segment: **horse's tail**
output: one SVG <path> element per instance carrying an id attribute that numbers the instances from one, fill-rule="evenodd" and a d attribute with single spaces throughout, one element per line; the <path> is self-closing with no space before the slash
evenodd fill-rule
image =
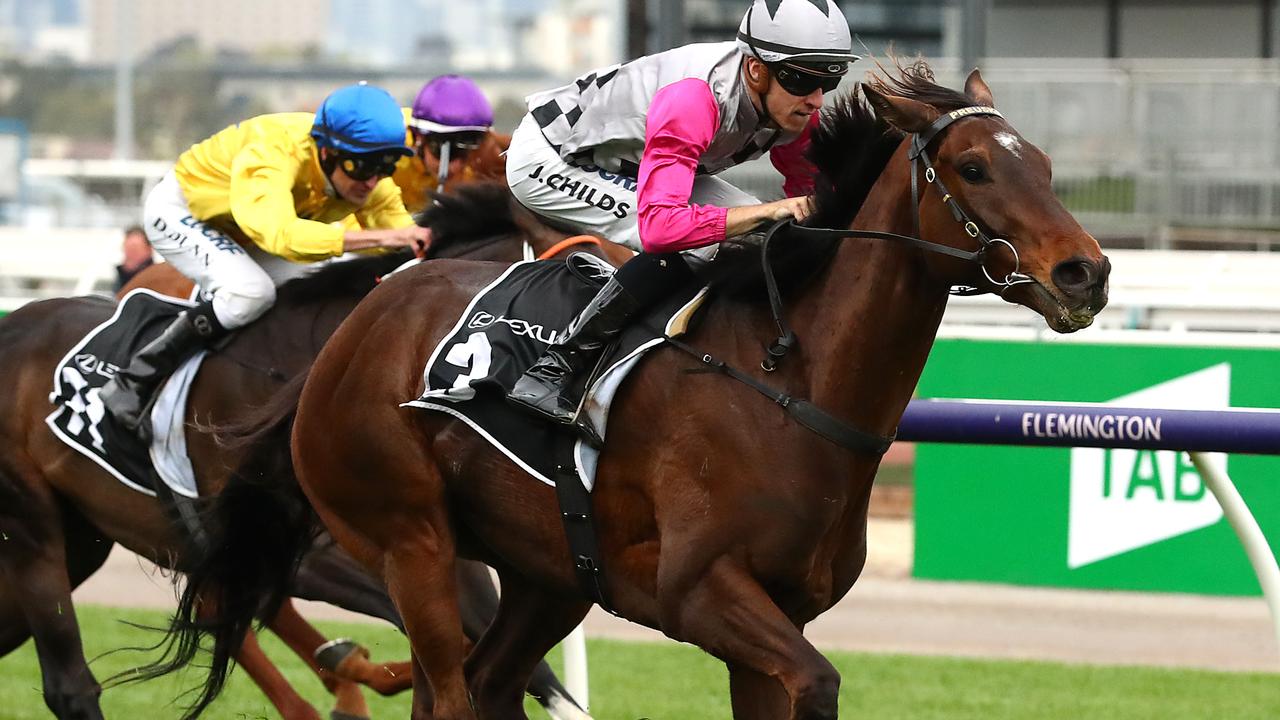
<path id="1" fill-rule="evenodd" d="M 294 572 L 316 529 L 314 515 L 294 477 L 289 440 L 306 373 L 301 373 L 273 396 L 270 402 L 237 426 L 220 430 L 221 441 L 244 449 L 243 460 L 202 516 L 209 539 L 208 549 L 184 570 L 188 581 L 161 646 L 163 655 L 155 662 L 112 679 L 113 681 L 156 678 L 192 663 L 206 635 L 212 641 L 209 674 L 194 703 L 185 711 L 184 720 L 197 717 L 221 693 L 233 661 L 255 619 L 270 620 L 290 593 Z"/>

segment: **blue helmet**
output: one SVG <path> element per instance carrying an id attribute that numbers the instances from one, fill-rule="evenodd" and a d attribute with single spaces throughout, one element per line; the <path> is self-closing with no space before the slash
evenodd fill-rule
<path id="1" fill-rule="evenodd" d="M 324 100 L 316 112 L 311 134 L 319 148 L 329 148 L 347 153 L 360 154 L 383 152 L 411 155 L 412 151 L 406 145 L 406 129 L 402 110 L 397 102 L 386 90 L 362 82 L 334 91 Z"/>

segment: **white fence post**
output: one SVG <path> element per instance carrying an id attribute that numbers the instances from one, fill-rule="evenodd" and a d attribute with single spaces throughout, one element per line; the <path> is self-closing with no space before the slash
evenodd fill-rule
<path id="1" fill-rule="evenodd" d="M 1190 452 L 1190 456 L 1194 465 L 1222 508 L 1227 519 L 1238 536 L 1257 575 L 1273 621 L 1273 630 L 1280 648 L 1280 569 L 1264 535 L 1230 478 L 1219 470 L 1202 452 Z"/>
<path id="2" fill-rule="evenodd" d="M 587 657 L 584 626 L 580 623 L 565 639 L 563 643 L 566 688 L 583 709 L 589 711 L 589 699 Z"/>

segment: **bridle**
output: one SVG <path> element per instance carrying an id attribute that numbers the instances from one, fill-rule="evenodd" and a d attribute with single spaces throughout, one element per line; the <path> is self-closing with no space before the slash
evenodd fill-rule
<path id="1" fill-rule="evenodd" d="M 908 157 L 911 163 L 911 194 L 916 207 L 913 217 L 914 235 L 869 230 L 816 228 L 798 225 L 791 219 L 776 222 L 766 230 L 761 247 L 763 272 L 774 318 L 781 335 L 767 348 L 767 355 L 761 366 L 767 373 L 775 370 L 778 363 L 797 340 L 785 321 L 781 298 L 770 259 L 769 244 L 779 230 L 785 227 L 789 236 L 832 239 L 865 238 L 888 240 L 977 264 L 988 282 L 1003 295 L 1009 288 L 1038 281 L 1020 271 L 1020 257 L 1012 244 L 1004 238 L 991 238 L 964 210 L 943 183 L 928 156 L 927 149 L 943 130 L 962 118 L 978 116 L 1004 117 L 997 109 L 984 106 L 971 106 L 943 114 L 922 132 L 912 134 L 909 140 Z M 979 242 L 976 250 L 968 251 L 921 239 L 921 210 L 924 200 L 918 184 L 921 166 L 926 181 L 936 187 L 942 200 L 967 235 Z M 1014 259 L 1014 268 L 1001 280 L 994 279 L 986 264 L 989 249 L 1001 245 L 1009 249 Z M 974 286 L 955 286 L 948 291 L 954 295 L 974 295 L 986 293 L 990 289 Z"/>
<path id="2" fill-rule="evenodd" d="M 924 179 L 936 187 L 944 204 L 950 209 L 955 220 L 963 225 L 966 234 L 978 241 L 979 247 L 974 258 L 989 283 L 1000 290 L 1001 295 L 1010 288 L 1017 285 L 1035 282 L 1034 278 L 1020 272 L 1020 258 L 1015 247 L 1004 238 L 992 238 L 975 222 L 965 212 L 956 199 L 947 189 L 932 164 L 926 151 L 933 140 L 946 128 L 959 119 L 972 116 L 993 116 L 1003 118 L 1002 114 L 994 108 L 982 106 L 971 106 L 943 114 L 924 131 L 912 135 L 908 154 L 911 164 L 912 197 L 917 206 L 917 212 L 913 215 L 914 235 L 920 237 L 920 207 L 924 201 L 918 189 L 919 167 L 924 167 Z M 986 252 L 995 245 L 1004 245 L 1014 257 L 1014 268 L 1001 280 L 994 279 L 986 265 Z M 980 294 L 987 291 L 975 287 L 953 288 L 952 294 L 965 295 Z"/>

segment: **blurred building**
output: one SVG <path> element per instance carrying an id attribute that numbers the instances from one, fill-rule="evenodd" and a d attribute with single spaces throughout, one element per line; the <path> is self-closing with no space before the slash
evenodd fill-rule
<path id="1" fill-rule="evenodd" d="M 855 34 L 855 49 L 863 42 L 876 53 L 881 53 L 892 42 L 898 51 L 907 54 L 921 53 L 935 57 L 941 54 L 944 35 L 944 6 L 948 4 L 942 0 L 837 0 Z M 718 42 L 733 39 L 749 4 L 746 0 L 684 0 L 688 42 Z M 656 16 L 651 10 L 648 15 L 654 23 Z M 650 5 L 656 6 L 660 0 L 648 0 Z"/>
<path id="2" fill-rule="evenodd" d="M 617 63 L 623 59 L 624 5 L 620 0 L 555 0 L 547 11 L 537 15 L 524 31 L 523 57 L 549 72 L 566 79 L 591 69 Z"/>
<path id="3" fill-rule="evenodd" d="M 314 52 L 323 47 L 330 24 L 330 0 L 218 0 L 214 2 L 176 2 L 172 0 L 92 0 L 86 14 L 90 38 L 89 59 L 101 63 L 111 62 L 117 57 L 119 39 L 124 36 L 133 48 L 133 57 L 144 57 L 189 37 L 202 52 L 257 54 Z M 122 32 L 120 21 L 122 13 L 130 25 Z"/>
<path id="4" fill-rule="evenodd" d="M 1274 58 L 1277 31 L 1276 0 L 994 0 L 986 35 L 988 54 L 995 57 L 1201 58 Z"/>
<path id="5" fill-rule="evenodd" d="M 983 40 L 988 58 L 1274 58 L 1279 30 L 1276 0 L 989 0 Z M 930 58 L 958 56 L 961 0 L 837 0 L 855 35 L 855 47 L 862 44 L 881 56 L 890 43 L 903 55 L 921 53 Z M 720 41 L 733 37 L 748 3 L 744 0 L 683 0 L 688 42 Z M 638 0 L 648 5 L 649 37 L 655 36 L 656 8 L 663 0 Z"/>
<path id="6" fill-rule="evenodd" d="M 29 61 L 38 61 L 59 59 L 81 62 L 89 59 L 89 32 L 85 19 L 87 0 L 0 0 L 0 57 L 19 57 Z"/>

